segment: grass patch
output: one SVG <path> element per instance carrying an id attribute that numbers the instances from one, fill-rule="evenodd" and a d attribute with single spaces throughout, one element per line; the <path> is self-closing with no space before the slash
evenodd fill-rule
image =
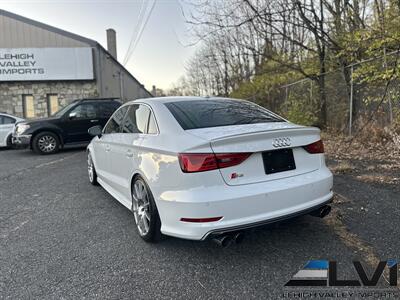
<path id="1" fill-rule="evenodd" d="M 331 166 L 331 171 L 336 174 L 347 174 L 355 171 L 356 169 L 356 167 L 349 162 L 347 161 L 339 161 L 338 164 L 332 167 Z"/>

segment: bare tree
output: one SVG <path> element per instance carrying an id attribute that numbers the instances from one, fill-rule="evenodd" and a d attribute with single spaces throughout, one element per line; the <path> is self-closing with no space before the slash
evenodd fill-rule
<path id="1" fill-rule="evenodd" d="M 366 49 L 347 47 L 352 42 L 345 39 L 353 33 L 365 29 L 372 11 L 374 11 L 384 28 L 385 5 L 390 0 L 226 0 L 222 1 L 198 0 L 194 5 L 194 11 L 187 20 L 192 26 L 193 34 L 203 46 L 188 64 L 187 73 L 187 80 L 198 94 L 226 95 L 240 87 L 242 83 L 251 81 L 256 76 L 275 71 L 265 67 L 268 62 L 274 62 L 274 66 L 284 71 L 289 70 L 312 80 L 318 88 L 319 102 L 319 125 L 325 126 L 327 122 L 327 100 L 326 73 L 334 67 L 341 67 L 349 96 L 352 77 L 348 65 L 363 58 Z"/>

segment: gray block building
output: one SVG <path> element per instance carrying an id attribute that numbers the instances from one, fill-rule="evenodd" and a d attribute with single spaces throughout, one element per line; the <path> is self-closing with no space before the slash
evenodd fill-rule
<path id="1" fill-rule="evenodd" d="M 26 118 L 46 117 L 76 99 L 96 97 L 103 98 L 119 98 L 125 101 L 141 98 L 152 97 L 151 93 L 147 91 L 143 85 L 118 62 L 116 52 L 116 32 L 112 29 L 107 29 L 107 50 L 96 41 L 0 9 L 0 111 Z"/>

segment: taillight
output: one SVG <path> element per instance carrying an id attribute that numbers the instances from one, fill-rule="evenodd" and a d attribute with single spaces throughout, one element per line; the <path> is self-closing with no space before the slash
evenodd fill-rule
<path id="1" fill-rule="evenodd" d="M 214 154 L 200 154 L 189 153 L 185 154 L 180 154 L 178 155 L 181 168 L 183 172 L 188 172 L 186 173 L 195 172 L 199 172 L 217 169 L 218 168 L 215 156 Z"/>
<path id="2" fill-rule="evenodd" d="M 207 171 L 216 169 L 229 167 L 237 165 L 241 163 L 249 157 L 252 153 L 223 153 L 219 154 L 209 153 L 180 153 L 178 156 L 180 165 L 183 172 L 187 173 Z"/>
<path id="3" fill-rule="evenodd" d="M 322 140 L 319 140 L 311 144 L 302 147 L 309 153 L 312 154 L 324 153 L 324 146 Z"/>
<path id="4" fill-rule="evenodd" d="M 252 153 L 231 153 L 229 154 L 215 154 L 217 162 L 219 168 L 224 168 L 233 166 L 237 165 L 241 163 L 248 158 L 251 154 Z"/>

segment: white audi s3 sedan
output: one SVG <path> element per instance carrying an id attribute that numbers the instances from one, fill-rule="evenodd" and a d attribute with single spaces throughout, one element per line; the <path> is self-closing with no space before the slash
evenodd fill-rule
<path id="1" fill-rule="evenodd" d="M 15 129 L 16 123 L 23 121 L 25 120 L 21 118 L 19 118 L 15 116 L 0 112 L 0 147 L 6 147 L 10 148 L 13 146 L 12 143 L 12 135 Z"/>
<path id="2" fill-rule="evenodd" d="M 161 234 L 193 240 L 218 239 L 224 243 L 235 238 L 245 229 L 304 214 L 310 214 L 322 217 L 330 212 L 328 204 L 332 198 L 332 174 L 325 165 L 324 150 L 319 129 L 294 124 L 251 102 L 224 98 L 202 97 L 167 97 L 136 100 L 123 105 L 115 112 L 103 129 L 97 125 L 88 130 L 94 137 L 87 149 L 89 179 L 92 184 L 99 184 L 133 213 L 139 235 L 146 241 L 157 241 Z"/>

